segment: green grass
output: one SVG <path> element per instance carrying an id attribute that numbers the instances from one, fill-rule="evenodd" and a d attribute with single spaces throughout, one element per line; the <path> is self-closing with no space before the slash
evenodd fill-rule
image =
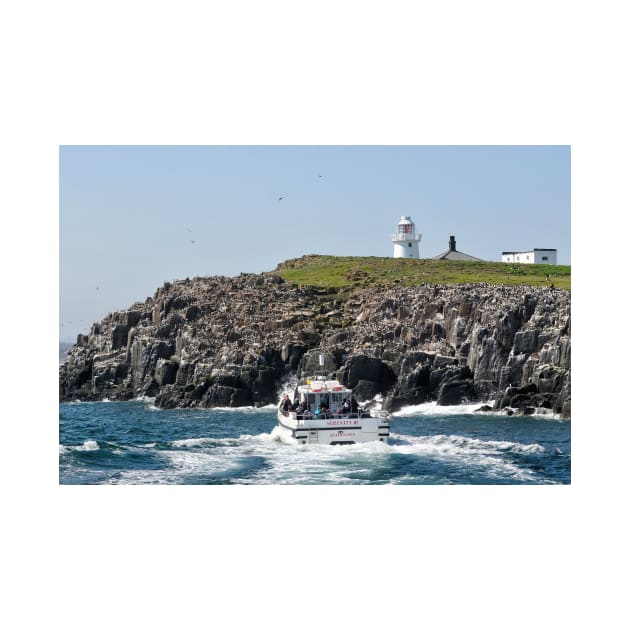
<path id="1" fill-rule="evenodd" d="M 384 285 L 414 286 L 425 283 L 444 284 L 477 283 L 487 283 L 499 285 L 521 285 L 570 289 L 571 267 L 567 265 L 545 265 L 519 264 L 479 261 L 453 261 L 426 259 L 410 259 L 379 257 L 341 257 L 317 255 L 310 255 L 281 263 L 273 273 L 288 281 L 301 285 L 348 290 L 369 286 Z"/>

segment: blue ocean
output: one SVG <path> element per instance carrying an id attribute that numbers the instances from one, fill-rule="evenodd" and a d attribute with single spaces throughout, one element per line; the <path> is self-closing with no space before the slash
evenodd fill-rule
<path id="1" fill-rule="evenodd" d="M 70 403 L 60 405 L 59 444 L 59 484 L 479 484 L 569 484 L 571 459 L 570 440 L 570 421 L 546 415 L 522 416 L 473 412 L 479 405 L 440 407 L 430 404 L 406 408 L 393 416 L 389 441 L 340 446 L 298 444 L 277 428 L 275 406 L 262 408 L 161 410 L 155 407 L 152 399 L 124 402 Z"/>

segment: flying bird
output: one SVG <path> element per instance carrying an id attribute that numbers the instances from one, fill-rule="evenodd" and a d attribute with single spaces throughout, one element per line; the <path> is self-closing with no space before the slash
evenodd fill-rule
<path id="1" fill-rule="evenodd" d="M 278 199 L 278 203 L 279 202 L 285 198 L 283 197 L 279 197 Z"/>
<path id="2" fill-rule="evenodd" d="M 196 241 L 194 240 L 190 240 L 190 243 L 195 244 Z"/>

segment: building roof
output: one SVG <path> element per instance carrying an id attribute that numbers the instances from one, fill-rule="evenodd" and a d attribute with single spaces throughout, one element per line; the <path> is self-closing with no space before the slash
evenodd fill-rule
<path id="1" fill-rule="evenodd" d="M 483 261 L 481 259 L 459 251 L 457 251 L 455 237 L 450 235 L 449 245 L 449 249 L 445 252 L 436 256 L 432 257 L 432 259 L 454 260 Z"/>
<path id="2" fill-rule="evenodd" d="M 460 260 L 481 261 L 482 259 L 478 258 L 456 250 L 449 250 L 445 252 L 436 256 L 432 257 L 432 259 Z"/>

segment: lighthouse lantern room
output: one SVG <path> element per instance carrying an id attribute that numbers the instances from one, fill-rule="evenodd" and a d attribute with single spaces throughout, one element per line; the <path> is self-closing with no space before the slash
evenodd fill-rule
<path id="1" fill-rule="evenodd" d="M 393 256 L 396 258 L 401 257 L 419 259 L 419 243 L 422 235 L 415 232 L 415 225 L 409 216 L 402 216 L 398 224 L 396 233 L 390 237 L 394 245 L 394 251 Z"/>

